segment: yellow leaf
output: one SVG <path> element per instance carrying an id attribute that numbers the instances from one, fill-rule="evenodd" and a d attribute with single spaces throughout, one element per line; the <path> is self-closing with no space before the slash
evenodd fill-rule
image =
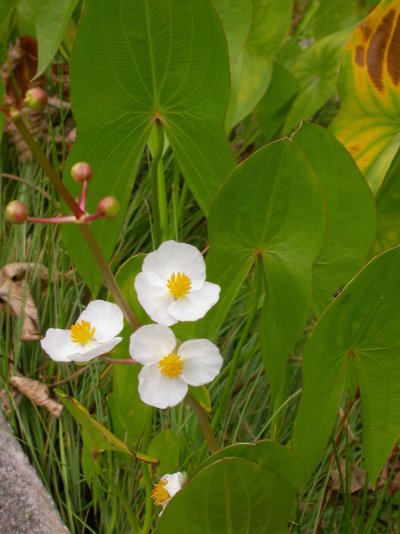
<path id="1" fill-rule="evenodd" d="M 339 82 L 339 93 L 341 100 L 341 109 L 332 126 L 332 131 L 351 153 L 374 193 L 376 193 L 381 185 L 392 160 L 400 145 L 400 0 L 383 0 L 376 8 L 353 32 L 346 46 Z"/>

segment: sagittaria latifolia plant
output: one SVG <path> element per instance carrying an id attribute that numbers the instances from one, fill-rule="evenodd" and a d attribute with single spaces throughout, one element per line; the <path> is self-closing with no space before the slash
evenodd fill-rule
<path id="1" fill-rule="evenodd" d="M 60 224 L 64 246 L 92 295 L 73 324 L 50 324 L 41 342 L 42 351 L 59 363 L 101 361 L 112 367 L 113 385 L 105 402 L 110 424 L 108 429 L 61 388 L 58 395 L 82 429 L 82 467 L 96 500 L 96 475 L 117 494 L 131 532 L 171 534 L 278 533 L 301 530 L 303 513 L 296 501 L 309 483 L 329 447 L 329 470 L 337 458 L 337 445 L 349 428 L 349 415 L 361 406 L 362 462 L 373 487 L 400 435 L 400 241 L 398 160 L 400 95 L 399 0 L 382 0 L 357 28 L 354 21 L 323 37 L 284 66 L 283 42 L 290 29 L 291 0 L 240 1 L 210 0 L 87 0 L 84 4 L 71 55 L 71 102 L 78 133 L 61 179 L 30 131 L 24 112 L 28 107 L 38 110 L 47 103 L 42 91 L 29 92 L 19 105 L 7 98 L 2 109 L 13 123 L 62 198 L 64 212 L 48 219 L 30 214 L 30 208 L 16 199 L 5 208 L 8 221 Z M 151 239 L 144 256 L 141 250 L 113 270 L 109 265 L 127 210 L 139 167 L 151 185 L 149 216 Z M 254 384 L 266 384 L 265 397 L 256 410 L 262 427 L 249 442 L 241 443 L 236 430 L 221 425 L 250 368 L 256 369 Z M 315 114 L 331 95 L 340 57 L 343 61 L 338 84 L 341 109 L 329 128 L 300 121 Z M 204 219 L 202 249 L 179 238 L 178 226 L 194 214 L 184 208 L 189 197 Z M 110 472 L 104 451 L 112 451 L 123 471 L 122 456 L 134 460 L 141 474 L 132 475 L 131 495 L 118 490 L 118 472 Z M 262 125 L 262 142 L 249 134 L 243 152 L 233 152 L 230 142 L 240 134 L 240 124 L 251 132 L 255 121 Z M 44 39 L 38 24 L 40 74 L 52 59 L 48 33 Z M 327 57 L 323 72 L 310 81 L 307 69 L 321 57 Z M 62 32 L 76 2 L 64 2 L 65 11 L 51 45 Z M 244 411 L 254 392 L 249 378 L 246 383 Z M 289 429 L 284 411 L 290 406 L 297 411 Z M 298 365 L 301 361 L 301 387 L 293 391 Z M 289 64 L 304 86 L 298 87 L 290 79 Z M 193 412 L 199 425 L 191 424 Z"/>

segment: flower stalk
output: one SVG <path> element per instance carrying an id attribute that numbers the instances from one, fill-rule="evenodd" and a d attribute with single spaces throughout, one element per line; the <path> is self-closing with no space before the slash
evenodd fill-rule
<path id="1" fill-rule="evenodd" d="M 153 238 L 155 247 L 159 246 L 161 242 L 161 211 L 163 214 L 163 225 L 165 221 L 164 209 L 165 197 L 165 186 L 160 188 L 159 171 L 159 163 L 162 164 L 162 158 L 164 143 L 164 134 L 162 125 L 160 120 L 156 118 L 155 123 L 155 130 L 156 134 L 155 139 L 155 145 L 153 159 L 150 168 L 150 172 L 152 187 L 152 202 L 153 224 Z M 162 181 L 164 180 L 163 173 L 161 174 Z M 161 204 L 164 206 L 160 209 Z"/>
<path id="2" fill-rule="evenodd" d="M 127 321 L 134 330 L 138 328 L 139 324 L 130 307 L 122 293 L 97 241 L 85 220 L 85 224 L 79 224 L 80 231 L 90 250 L 102 276 L 103 280 L 113 297 L 116 303 L 121 309 Z M 60 179 L 55 170 L 30 132 L 20 115 L 17 113 L 13 120 L 16 127 L 37 161 L 49 178 L 61 197 L 66 203 L 77 220 L 81 219 L 85 213 L 75 201 L 71 194 Z"/>

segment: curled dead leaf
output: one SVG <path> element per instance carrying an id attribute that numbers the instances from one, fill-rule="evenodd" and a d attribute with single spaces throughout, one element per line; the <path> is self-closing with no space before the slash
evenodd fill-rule
<path id="1" fill-rule="evenodd" d="M 38 312 L 32 297 L 30 290 L 30 286 L 33 279 L 39 279 L 41 291 L 45 291 L 48 285 L 49 279 L 49 273 L 48 269 L 38 264 L 32 263 L 13 263 L 5 266 L 0 270 L 0 309 L 8 309 L 14 315 L 18 316 L 23 316 L 23 322 L 20 337 L 21 340 L 37 340 L 41 338 L 39 325 Z M 71 274 L 66 272 L 65 279 L 71 279 Z"/>
<path id="2" fill-rule="evenodd" d="M 59 417 L 63 409 L 63 405 L 55 400 L 49 397 L 49 390 L 47 386 L 38 381 L 20 376 L 10 377 L 10 384 L 19 391 L 31 400 L 35 405 L 44 407 L 55 416 Z"/>

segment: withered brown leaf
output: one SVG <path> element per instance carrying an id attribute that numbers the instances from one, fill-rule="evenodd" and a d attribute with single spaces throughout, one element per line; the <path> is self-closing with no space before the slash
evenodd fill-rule
<path id="1" fill-rule="evenodd" d="M 31 400 L 35 405 L 44 407 L 55 416 L 59 417 L 63 409 L 63 405 L 55 400 L 49 397 L 49 390 L 47 386 L 38 381 L 21 376 L 10 377 L 10 384 L 19 391 Z"/>

